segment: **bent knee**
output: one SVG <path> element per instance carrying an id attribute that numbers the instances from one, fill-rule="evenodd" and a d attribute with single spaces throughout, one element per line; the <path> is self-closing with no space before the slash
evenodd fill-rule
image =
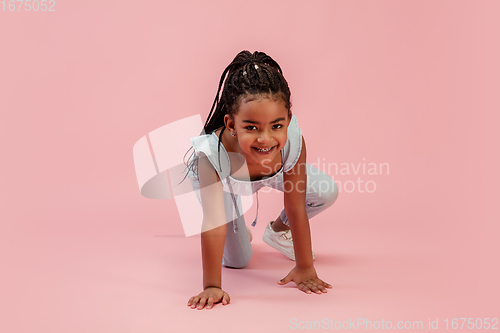
<path id="1" fill-rule="evenodd" d="M 324 205 L 328 207 L 329 206 L 333 205 L 336 201 L 338 197 L 339 192 L 338 187 L 335 181 L 331 178 L 330 179 L 327 183 L 328 183 L 328 187 L 326 188 L 325 186 L 325 190 L 320 193 L 320 197 L 324 200 Z"/>
<path id="2" fill-rule="evenodd" d="M 235 261 L 228 261 L 224 258 L 222 264 L 227 267 L 230 268 L 240 269 L 246 267 L 248 264 L 250 260 L 251 256 L 250 255 L 247 259 L 243 259 Z"/>

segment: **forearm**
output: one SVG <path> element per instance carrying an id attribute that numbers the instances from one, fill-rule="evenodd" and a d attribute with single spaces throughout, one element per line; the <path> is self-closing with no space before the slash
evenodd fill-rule
<path id="1" fill-rule="evenodd" d="M 227 224 L 223 224 L 222 226 L 203 232 L 201 235 L 202 262 L 203 270 L 203 288 L 211 286 L 221 288 L 221 272 L 222 260 L 227 229 Z"/>
<path id="2" fill-rule="evenodd" d="M 295 256 L 295 259 L 297 267 L 302 268 L 313 266 L 311 234 L 309 222 L 305 207 L 296 207 L 294 208 L 285 209 L 288 219 L 290 228 L 292 233 Z"/>

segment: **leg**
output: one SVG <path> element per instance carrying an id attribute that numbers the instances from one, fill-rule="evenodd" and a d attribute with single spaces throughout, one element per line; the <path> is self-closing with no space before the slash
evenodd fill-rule
<path id="1" fill-rule="evenodd" d="M 283 224 L 282 219 L 281 221 L 281 216 L 278 216 L 278 217 L 271 225 L 274 231 L 278 232 L 283 231 L 289 230 L 291 228 L 287 225 Z"/>
<path id="2" fill-rule="evenodd" d="M 242 268 L 247 265 L 253 253 L 253 251 L 251 247 L 249 235 L 247 231 L 244 216 L 240 216 L 237 220 L 238 231 L 235 233 L 233 229 L 233 221 L 227 223 L 227 230 L 223 258 L 223 265 L 232 268 Z M 232 200 L 231 193 L 224 192 L 224 200 L 226 215 L 226 217 L 235 216 L 234 209 L 234 205 Z M 240 196 L 235 194 L 239 211 L 241 214 L 242 209 Z"/>
<path id="3" fill-rule="evenodd" d="M 335 202 L 338 196 L 338 189 L 337 185 L 330 176 L 320 170 L 309 164 L 307 164 L 307 178 L 306 207 L 306 211 L 309 219 L 315 216 L 329 207 Z M 281 231 L 290 229 L 286 215 L 284 208 L 273 225 L 273 229 L 276 231 Z M 278 190 L 284 191 L 283 187 L 279 185 Z"/>

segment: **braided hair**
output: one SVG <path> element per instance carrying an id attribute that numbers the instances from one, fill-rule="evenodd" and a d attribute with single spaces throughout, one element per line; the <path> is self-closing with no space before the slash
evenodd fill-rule
<path id="1" fill-rule="evenodd" d="M 281 68 L 275 60 L 263 52 L 255 51 L 253 54 L 247 50 L 240 52 L 226 68 L 222 74 L 219 84 L 219 87 L 212 107 L 201 134 L 210 134 L 222 127 L 219 137 L 218 153 L 220 154 L 220 147 L 222 134 L 225 128 L 224 117 L 227 113 L 231 118 L 238 112 L 240 104 L 251 101 L 263 98 L 267 98 L 277 101 L 281 99 L 284 103 L 290 115 L 292 105 L 290 99 L 291 94 L 288 84 L 283 75 Z M 190 156 L 191 161 L 189 164 L 185 162 L 186 166 L 198 177 L 197 167 L 198 163 L 198 157 L 191 159 L 194 152 Z M 220 90 L 226 76 L 227 74 L 220 100 L 219 97 Z"/>

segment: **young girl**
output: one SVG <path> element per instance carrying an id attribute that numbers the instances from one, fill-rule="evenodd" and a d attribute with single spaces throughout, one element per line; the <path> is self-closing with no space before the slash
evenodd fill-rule
<path id="1" fill-rule="evenodd" d="M 244 268 L 252 257 L 251 233 L 243 220 L 240 195 L 250 195 L 267 186 L 284 192 L 284 208 L 275 221 L 269 223 L 263 236 L 263 241 L 296 262 L 295 267 L 277 284 L 284 285 L 292 281 L 304 292 L 321 294 L 332 286 L 319 278 L 313 265 L 314 255 L 311 246 L 309 219 L 332 205 L 337 200 L 338 188 L 332 178 L 316 168 L 306 163 L 306 147 L 296 117 L 291 113 L 290 90 L 279 65 L 270 57 L 262 52 L 241 51 L 222 74 L 216 98 L 204 127 L 204 134 L 191 139 L 194 151 L 189 160 L 188 175 L 202 205 L 203 219 L 201 238 L 203 273 L 203 291 L 189 299 L 187 305 L 195 309 L 212 308 L 214 303 L 228 304 L 231 298 L 221 287 L 221 265 L 234 268 Z M 226 74 L 227 78 L 219 101 L 219 93 Z"/>

